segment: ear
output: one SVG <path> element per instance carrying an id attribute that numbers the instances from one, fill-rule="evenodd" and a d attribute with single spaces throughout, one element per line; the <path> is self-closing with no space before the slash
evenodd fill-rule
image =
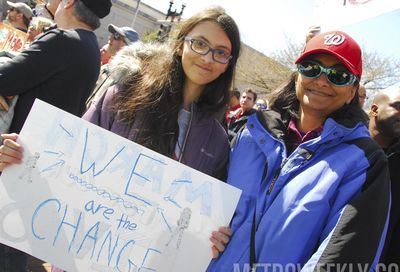
<path id="1" fill-rule="evenodd" d="M 177 50 L 177 55 L 182 57 L 183 51 L 183 44 L 182 47 Z"/>
<path id="2" fill-rule="evenodd" d="M 371 118 L 372 117 L 376 117 L 378 114 L 378 107 L 379 109 L 378 105 L 374 104 L 372 104 L 370 110 L 369 114 Z"/>
<path id="3" fill-rule="evenodd" d="M 73 7 L 76 1 L 77 0 L 67 0 L 65 6 L 63 7 L 67 9 Z"/>

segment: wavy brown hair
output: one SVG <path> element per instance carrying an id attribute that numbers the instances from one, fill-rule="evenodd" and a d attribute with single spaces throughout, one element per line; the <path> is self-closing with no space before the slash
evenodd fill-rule
<path id="1" fill-rule="evenodd" d="M 231 53 L 232 57 L 225 72 L 213 81 L 207 84 L 196 104 L 196 109 L 203 115 L 214 115 L 224 107 L 229 98 L 229 91 L 233 78 L 236 64 L 240 50 L 240 37 L 238 28 L 234 20 L 221 8 L 215 7 L 201 11 L 183 22 L 169 50 L 142 59 L 140 72 L 135 74 L 122 90 L 117 98 L 116 108 L 121 114 L 123 122 L 133 123 L 138 115 L 142 119 L 138 138 L 136 142 L 165 155 L 172 156 L 178 136 L 179 129 L 177 121 L 179 111 L 183 102 L 183 89 L 185 77 L 179 52 L 183 47 L 186 35 L 199 24 L 205 22 L 213 22 L 220 26 L 227 35 L 231 43 L 232 49 Z"/>

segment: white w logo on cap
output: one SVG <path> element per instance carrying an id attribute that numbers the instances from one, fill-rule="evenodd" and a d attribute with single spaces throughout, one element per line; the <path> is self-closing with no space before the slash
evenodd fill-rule
<path id="1" fill-rule="evenodd" d="M 345 40 L 345 36 L 340 34 L 331 34 L 324 36 L 325 41 L 324 44 L 329 45 L 338 45 L 342 44 Z"/>

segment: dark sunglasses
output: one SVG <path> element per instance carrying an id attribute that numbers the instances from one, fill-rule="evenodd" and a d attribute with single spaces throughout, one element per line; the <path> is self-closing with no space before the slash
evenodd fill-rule
<path id="1" fill-rule="evenodd" d="M 305 60 L 297 64 L 297 68 L 299 73 L 304 76 L 308 78 L 317 78 L 323 73 L 325 73 L 329 82 L 337 86 L 347 86 L 353 84 L 357 80 L 356 76 L 351 73 L 344 67 L 325 67 L 315 61 L 309 60 Z"/>
<path id="2" fill-rule="evenodd" d="M 267 105 L 260 103 L 256 103 L 257 107 L 264 110 L 265 109 L 267 109 Z"/>
<path id="3" fill-rule="evenodd" d="M 113 39 L 116 40 L 123 40 L 123 36 L 116 32 L 112 34 Z"/>

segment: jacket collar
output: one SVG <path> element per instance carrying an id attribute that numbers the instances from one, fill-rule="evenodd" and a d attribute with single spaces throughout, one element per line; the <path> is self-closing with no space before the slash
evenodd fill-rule
<path id="1" fill-rule="evenodd" d="M 341 139 L 341 141 L 348 141 L 352 140 L 356 138 L 365 137 L 369 137 L 369 133 L 367 128 L 360 121 L 355 118 L 349 118 L 343 122 L 339 121 L 329 118 L 323 123 L 323 129 L 321 137 L 323 138 L 323 142 L 327 141 L 331 141 Z M 265 110 L 261 111 L 257 111 L 257 118 L 261 125 L 275 137 L 281 140 L 284 140 L 287 133 L 287 128 L 291 117 L 289 114 L 283 115 L 279 113 L 272 110 Z M 360 126 L 365 128 L 359 129 Z"/>

